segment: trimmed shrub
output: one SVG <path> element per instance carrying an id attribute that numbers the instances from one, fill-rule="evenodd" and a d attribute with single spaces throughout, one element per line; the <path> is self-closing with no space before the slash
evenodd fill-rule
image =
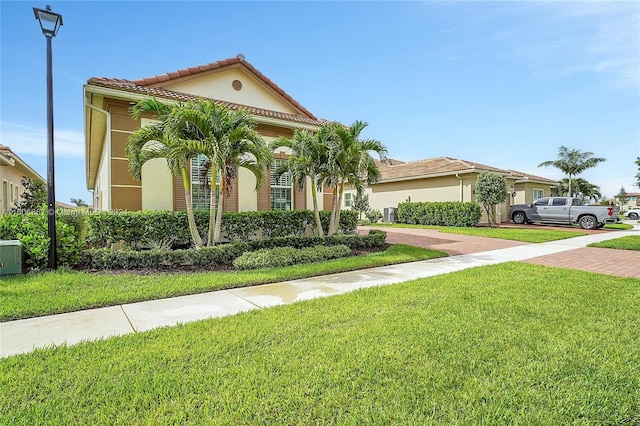
<path id="1" fill-rule="evenodd" d="M 365 214 L 366 216 L 372 224 L 374 224 L 380 221 L 383 217 L 383 215 L 379 210 L 375 209 L 371 209 Z"/>
<path id="2" fill-rule="evenodd" d="M 397 219 L 399 223 L 441 226 L 464 227 L 474 227 L 478 225 L 481 217 L 481 209 L 478 204 L 470 202 L 405 202 L 398 205 Z"/>
<path id="3" fill-rule="evenodd" d="M 335 246 L 323 246 L 298 249 L 291 247 L 278 247 L 270 249 L 262 249 L 255 251 L 245 253 L 236 259 L 233 264 L 236 268 L 244 270 L 249 269 L 256 269 L 272 267 L 281 267 L 303 263 L 308 263 L 348 256 L 351 250 L 346 246 L 340 244 Z"/>
<path id="4" fill-rule="evenodd" d="M 322 238 L 317 236 L 291 237 L 269 238 L 262 238 L 248 242 L 251 250 L 256 250 L 268 248 L 283 247 L 303 248 L 321 246 L 327 246 L 344 245 L 352 248 L 350 249 L 380 247 L 385 245 L 387 233 L 379 230 L 370 230 L 368 235 L 351 234 L 347 235 L 336 235 L 329 237 Z"/>
<path id="5" fill-rule="evenodd" d="M 105 248 L 84 250 L 81 264 L 84 268 L 102 270 L 124 269 L 128 270 L 152 268 L 169 269 L 186 266 L 197 267 L 217 266 L 228 264 L 248 250 L 248 245 L 244 243 L 232 243 L 217 246 L 198 249 L 176 250 L 148 250 L 144 251 L 126 250 L 114 250 Z"/>
<path id="6" fill-rule="evenodd" d="M 48 219 L 46 207 L 39 213 L 16 214 L 6 213 L 0 217 L 0 239 L 7 240 L 20 240 L 24 263 L 28 268 L 41 269 L 47 268 L 48 263 L 49 240 L 48 231 Z M 76 266 L 80 260 L 84 246 L 84 220 L 82 216 L 75 217 L 60 214 L 56 221 L 56 241 L 58 262 L 60 266 Z"/>
<path id="7" fill-rule="evenodd" d="M 122 242 L 131 249 L 153 248 L 175 248 L 191 245 L 191 237 L 189 232 L 186 211 L 152 211 L 118 212 L 92 212 L 87 215 L 87 244 L 94 248 L 106 247 L 111 248 L 115 244 Z M 314 225 L 313 212 L 308 210 L 281 211 L 274 210 L 270 211 L 244 212 L 223 212 L 221 226 L 224 238 L 230 241 L 249 241 L 261 233 L 262 237 L 273 238 L 292 236 L 304 236 Z M 340 229 L 342 234 L 354 234 L 357 226 L 357 213 L 353 211 L 341 211 Z M 194 211 L 196 224 L 201 236 L 206 237 L 210 215 L 207 211 Z M 321 217 L 325 219 L 328 227 L 329 212 L 321 212 Z"/>

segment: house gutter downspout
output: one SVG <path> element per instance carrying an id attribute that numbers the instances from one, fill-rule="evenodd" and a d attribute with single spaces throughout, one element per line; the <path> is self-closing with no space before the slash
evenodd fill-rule
<path id="1" fill-rule="evenodd" d="M 458 173 L 455 174 L 455 175 L 459 180 L 459 196 L 460 202 L 462 202 L 464 201 L 463 196 L 463 178 L 460 177 Z"/>
<path id="2" fill-rule="evenodd" d="M 89 108 L 105 115 L 106 121 L 105 141 L 107 152 L 106 158 L 107 162 L 106 166 L 107 168 L 107 177 L 108 205 L 106 206 L 107 210 L 111 211 L 111 182 L 112 184 L 111 168 L 111 115 L 109 112 L 98 107 L 89 102 L 85 96 L 85 106 L 89 107 Z M 94 203 L 95 201 L 95 193 L 94 195 Z M 101 169 L 99 165 L 98 170 Z M 88 157 L 86 161 L 89 161 Z M 91 192 L 95 192 L 92 189 Z M 99 206 L 95 206 L 96 208 Z"/>

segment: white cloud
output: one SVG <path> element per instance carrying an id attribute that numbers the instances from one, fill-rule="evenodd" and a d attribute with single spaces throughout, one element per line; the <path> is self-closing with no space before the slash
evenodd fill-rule
<path id="1" fill-rule="evenodd" d="M 29 154 L 43 156 L 47 156 L 47 133 L 46 128 L 31 127 L 27 125 L 10 122 L 2 122 L 0 128 L 0 144 L 8 146 L 17 154 Z M 84 158 L 84 137 L 83 133 L 75 130 L 61 129 L 54 128 L 54 147 L 55 155 L 70 158 Z"/>

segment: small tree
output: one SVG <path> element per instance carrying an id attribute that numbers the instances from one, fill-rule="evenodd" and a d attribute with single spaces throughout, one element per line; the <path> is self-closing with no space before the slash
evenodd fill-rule
<path id="1" fill-rule="evenodd" d="M 617 200 L 621 207 L 621 211 L 623 209 L 624 205 L 626 205 L 628 201 L 628 197 L 624 187 L 621 187 L 620 191 L 619 192 L 616 196 Z"/>
<path id="2" fill-rule="evenodd" d="M 23 176 L 21 180 L 21 184 L 24 188 L 24 193 L 21 194 L 22 201 L 21 201 L 11 210 L 14 212 L 38 212 L 41 210 L 42 206 L 47 204 L 47 190 L 45 182 L 39 179 L 35 180 Z"/>
<path id="3" fill-rule="evenodd" d="M 362 191 L 358 191 L 354 199 L 352 204 L 351 209 L 359 213 L 359 219 L 362 220 L 362 215 L 370 210 L 369 198 L 367 194 Z"/>
<path id="4" fill-rule="evenodd" d="M 638 167 L 638 172 L 635 176 L 636 182 L 636 186 L 640 188 L 640 157 L 637 157 L 635 163 Z"/>
<path id="5" fill-rule="evenodd" d="M 505 202 L 507 195 L 507 189 L 505 177 L 497 172 L 481 171 L 478 176 L 475 186 L 475 193 L 477 202 L 483 206 L 487 214 L 488 220 L 490 226 L 499 226 L 495 219 L 494 212 L 494 206 Z"/>

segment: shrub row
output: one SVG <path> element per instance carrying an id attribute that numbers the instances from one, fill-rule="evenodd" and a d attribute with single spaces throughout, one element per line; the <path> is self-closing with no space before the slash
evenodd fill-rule
<path id="1" fill-rule="evenodd" d="M 329 237 L 322 238 L 317 236 L 291 237 L 263 238 L 249 242 L 250 249 L 255 250 L 268 248 L 283 247 L 303 248 L 310 247 L 325 246 L 344 245 L 352 249 L 380 247 L 384 245 L 386 241 L 386 232 L 378 230 L 370 230 L 368 235 L 358 235 L 354 234 L 346 235 L 336 235 Z"/>
<path id="2" fill-rule="evenodd" d="M 40 269 L 45 268 L 48 263 L 48 254 L 50 241 L 48 231 L 48 216 L 45 208 L 39 213 L 31 212 L 23 214 L 6 213 L 0 216 L 0 240 L 19 240 L 21 244 L 23 265 L 27 268 Z M 63 210 L 58 210 L 56 214 L 56 242 L 58 263 L 63 266 L 73 266 L 80 260 L 86 236 L 86 217 L 84 213 L 69 214 Z"/>
<path id="3" fill-rule="evenodd" d="M 318 249 L 322 251 L 326 247 L 332 248 L 338 245 L 342 245 L 352 248 L 366 248 L 383 246 L 386 240 L 386 232 L 373 230 L 367 235 L 342 235 L 323 239 L 318 237 L 285 237 L 255 240 L 248 243 L 242 242 L 229 243 L 216 246 L 197 249 L 175 250 L 116 250 L 105 248 L 85 250 L 81 259 L 77 266 L 81 268 L 97 270 L 104 270 L 123 269 L 127 270 L 151 268 L 168 270 L 179 267 L 185 267 L 204 268 L 230 264 L 244 253 L 269 248 L 285 247 Z"/>
<path id="4" fill-rule="evenodd" d="M 123 269 L 127 270 L 140 269 L 173 269 L 177 267 L 185 267 L 204 268 L 211 266 L 229 264 L 249 249 L 246 243 L 238 242 L 200 249 L 170 250 L 147 250 L 143 251 L 127 250 L 115 250 L 104 248 L 84 250 L 81 266 L 88 269 L 103 270 Z"/>
<path id="5" fill-rule="evenodd" d="M 474 227 L 478 225 L 481 217 L 481 209 L 478 204 L 470 202 L 406 202 L 398 204 L 397 219 L 398 223 L 459 227 Z"/>
<path id="6" fill-rule="evenodd" d="M 186 211 L 140 211 L 138 212 L 99 212 L 88 215 L 88 243 L 94 247 L 109 247 L 113 244 L 123 240 L 130 248 L 138 249 L 142 247 L 161 248 L 177 247 L 190 244 L 191 239 L 188 227 Z M 271 211 L 241 212 L 225 212 L 222 216 L 221 230 L 226 241 L 249 241 L 258 237 L 273 238 L 291 236 L 299 236 L 311 233 L 314 227 L 313 212 L 308 210 L 282 211 L 275 210 Z M 357 213 L 353 211 L 341 211 L 340 229 L 343 234 L 354 234 L 357 224 Z M 206 235 L 210 215 L 205 211 L 195 211 L 196 225 L 201 235 Z M 320 214 L 324 229 L 328 228 L 330 212 L 323 210 Z"/>
<path id="7" fill-rule="evenodd" d="M 331 259 L 348 256 L 352 250 L 344 245 L 336 245 L 334 246 L 325 246 L 302 248 L 301 249 L 290 247 L 278 247 L 270 249 L 262 249 L 255 251 L 245 253 L 233 261 L 233 265 L 237 268 L 242 270 L 272 267 L 282 267 L 296 264 L 316 262 Z"/>

